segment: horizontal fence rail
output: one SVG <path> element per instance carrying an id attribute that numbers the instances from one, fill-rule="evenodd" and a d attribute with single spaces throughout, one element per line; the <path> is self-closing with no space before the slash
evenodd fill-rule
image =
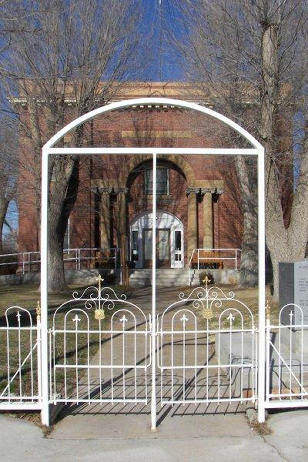
<path id="1" fill-rule="evenodd" d="M 120 262 L 120 248 L 76 248 L 72 249 L 63 249 L 63 260 L 66 267 L 70 267 L 77 270 L 99 267 L 105 267 L 109 269 L 118 269 Z M 29 252 L 24 252 L 5 254 L 0 254 L 0 272 L 2 269 L 2 274 L 6 274 L 10 272 L 10 268 L 14 268 L 15 272 L 23 274 L 30 272 L 36 272 L 40 271 L 40 266 L 41 260 L 39 251 L 31 251 Z"/>

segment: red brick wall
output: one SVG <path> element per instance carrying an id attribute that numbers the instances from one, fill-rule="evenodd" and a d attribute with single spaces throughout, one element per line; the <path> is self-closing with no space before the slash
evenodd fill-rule
<path id="1" fill-rule="evenodd" d="M 213 119 L 188 110 L 172 109 L 137 109 L 111 113 L 104 117 L 100 117 L 91 124 L 87 123 L 85 145 L 98 146 L 151 146 L 174 147 L 234 147 L 229 129 Z M 80 169 L 80 183 L 78 195 L 74 209 L 71 215 L 71 247 L 92 247 L 98 245 L 98 205 L 93 191 L 99 181 L 106 181 L 123 186 L 122 181 L 130 174 L 131 156 L 93 156 L 81 158 Z M 242 216 L 240 208 L 240 196 L 234 168 L 229 158 L 222 162 L 221 157 L 211 156 L 183 156 L 190 167 L 195 181 L 203 181 L 224 180 L 224 192 L 213 205 L 214 229 L 214 247 L 241 247 L 242 229 Z M 30 169 L 23 168 L 22 164 L 30 164 L 33 160 L 32 152 L 25 138 L 22 138 L 20 151 L 21 163 L 19 185 L 19 250 L 36 250 L 38 245 L 39 227 L 36 217 L 36 191 Z M 192 178 L 185 178 L 185 172 L 173 164 L 170 170 L 170 196 L 158 199 L 158 208 L 176 215 L 183 221 L 186 237 L 187 233 L 187 205 L 186 188 L 195 185 L 190 183 Z M 141 174 L 133 179 L 129 177 L 128 223 L 138 214 L 143 213 L 151 208 L 151 198 L 144 195 L 143 177 Z M 199 238 L 199 246 L 203 246 L 203 204 L 199 201 L 198 206 Z M 23 117 L 28 117 L 25 110 Z M 251 110 L 249 117 L 253 117 Z"/>

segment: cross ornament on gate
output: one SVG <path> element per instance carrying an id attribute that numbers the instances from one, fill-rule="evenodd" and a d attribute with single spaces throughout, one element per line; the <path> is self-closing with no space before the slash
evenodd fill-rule
<path id="1" fill-rule="evenodd" d="M 82 320 L 78 317 L 77 313 L 74 318 L 72 320 L 75 324 L 77 328 L 77 323 L 78 323 Z"/>
<path id="2" fill-rule="evenodd" d="M 203 284 L 205 284 L 206 289 L 207 291 L 208 282 L 209 284 L 210 280 L 207 275 L 206 275 L 204 279 L 202 280 Z"/>
<path id="3" fill-rule="evenodd" d="M 104 277 L 103 279 L 99 273 L 99 276 L 97 277 L 98 285 L 98 290 L 100 294 L 101 289 L 101 285 L 104 280 Z"/>
<path id="4" fill-rule="evenodd" d="M 232 314 L 231 311 L 229 315 L 227 318 L 230 322 L 231 325 L 232 323 L 233 322 L 235 318 Z"/>
<path id="5" fill-rule="evenodd" d="M 122 321 L 123 325 L 128 321 L 128 320 L 124 314 L 120 320 L 121 323 Z"/>
<path id="6" fill-rule="evenodd" d="M 184 314 L 183 314 L 182 318 L 179 319 L 183 322 L 183 324 L 185 327 L 185 323 L 189 320 L 187 316 Z"/>
<path id="7" fill-rule="evenodd" d="M 290 325 L 292 325 L 293 324 L 293 320 L 294 312 L 292 311 L 291 310 L 289 314 L 290 320 Z"/>

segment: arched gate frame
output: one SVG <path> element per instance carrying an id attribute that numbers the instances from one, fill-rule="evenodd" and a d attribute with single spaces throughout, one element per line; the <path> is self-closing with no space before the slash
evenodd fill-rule
<path id="1" fill-rule="evenodd" d="M 48 197 L 49 193 L 48 176 L 48 160 L 51 155 L 88 155 L 101 154 L 122 155 L 126 154 L 137 155 L 151 154 L 153 158 L 153 204 L 152 209 L 153 217 L 156 216 L 156 169 L 157 155 L 236 155 L 256 156 L 258 168 L 258 276 L 259 332 L 258 355 L 258 422 L 265 422 L 265 409 L 264 405 L 265 393 L 265 212 L 264 189 L 264 148 L 253 136 L 240 126 L 225 116 L 198 104 L 169 98 L 139 98 L 112 103 L 89 112 L 71 122 L 51 138 L 44 146 L 42 152 L 41 223 L 41 314 L 42 336 L 42 422 L 45 426 L 49 424 L 48 369 L 48 216 Z M 115 110 L 130 107 L 136 105 L 158 105 L 158 104 L 189 109 L 212 117 L 224 123 L 242 136 L 251 144 L 252 148 L 168 148 L 146 147 L 101 147 L 83 148 L 54 147 L 57 142 L 73 129 L 99 115 Z M 156 369 L 156 226 L 152 228 L 152 330 L 151 334 L 152 354 L 151 422 L 152 429 L 156 429 L 156 385 L 155 381 Z"/>

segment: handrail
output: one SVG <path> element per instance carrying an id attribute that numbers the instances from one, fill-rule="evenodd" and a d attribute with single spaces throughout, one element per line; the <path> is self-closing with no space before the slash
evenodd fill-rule
<path id="1" fill-rule="evenodd" d="M 114 260 L 114 268 L 116 269 L 120 260 L 120 248 L 111 248 L 88 247 L 84 248 L 75 248 L 63 249 L 63 259 L 64 263 L 71 262 L 75 262 L 75 269 L 81 269 L 82 261 L 96 260 L 96 254 L 92 255 L 92 252 L 106 252 L 110 253 L 109 258 L 110 260 Z M 19 252 L 4 254 L 0 254 L 0 268 L 3 266 L 18 265 L 21 269 L 22 274 L 35 270 L 32 266 L 40 263 L 40 251 L 27 251 L 25 252 Z M 16 256 L 16 259 L 12 261 L 1 261 L 2 258 L 11 258 Z M 85 251 L 89 254 L 84 255 Z"/>
<path id="2" fill-rule="evenodd" d="M 188 270 L 189 276 L 189 285 L 191 285 L 191 276 L 192 266 L 196 252 L 197 254 L 197 269 L 200 270 L 200 263 L 210 261 L 217 260 L 215 261 L 234 260 L 234 269 L 238 271 L 238 261 L 240 257 L 240 253 L 243 251 L 239 248 L 194 248 L 189 259 L 188 264 L 189 272 Z M 231 256 L 223 256 L 219 255 L 215 256 L 215 253 L 219 253 L 220 252 L 231 252 L 235 254 Z M 206 256 L 202 256 L 202 252 L 213 252 L 214 256 L 212 255 Z"/>

